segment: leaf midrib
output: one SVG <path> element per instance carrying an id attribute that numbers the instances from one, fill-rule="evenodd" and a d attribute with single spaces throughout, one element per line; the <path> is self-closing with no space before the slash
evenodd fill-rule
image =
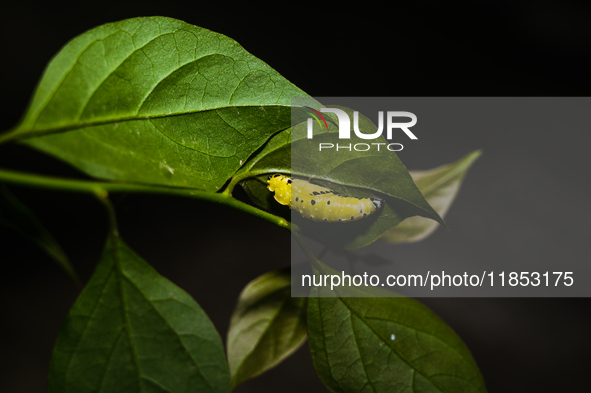
<path id="1" fill-rule="evenodd" d="M 119 256 L 119 246 L 116 235 L 111 238 L 111 240 L 113 249 L 112 249 L 115 272 L 117 279 L 121 301 L 121 311 L 123 318 L 124 324 L 123 328 L 127 333 L 130 342 L 130 346 L 137 376 L 137 381 L 139 389 L 139 392 L 143 392 L 142 381 L 137 352 L 136 354 L 134 341 L 131 333 L 130 326 L 129 316 L 126 310 L 126 306 L 127 300 L 124 294 L 121 277 L 123 276 L 123 270 Z"/>
<path id="2" fill-rule="evenodd" d="M 265 107 L 289 107 L 289 105 L 272 104 L 266 105 L 257 104 L 255 105 L 235 105 L 237 106 L 226 105 L 212 108 L 197 110 L 193 110 L 182 112 L 149 116 L 140 116 L 136 115 L 105 120 L 101 120 L 72 124 L 56 127 L 51 127 L 43 129 L 30 130 L 22 129 L 18 127 L 12 130 L 7 132 L 7 134 L 12 132 L 25 133 L 21 138 L 26 138 L 50 134 L 75 130 L 83 128 L 88 128 L 97 126 L 136 121 L 148 120 L 173 117 L 190 115 L 226 109 L 248 108 Z"/>
<path id="3" fill-rule="evenodd" d="M 115 273 L 117 277 L 122 302 L 121 305 L 121 311 L 123 315 L 125 323 L 123 329 L 127 332 L 130 342 L 131 349 L 135 364 L 140 392 L 144 391 L 142 382 L 143 378 L 139 364 L 138 357 L 136 352 L 132 333 L 130 329 L 131 324 L 129 320 L 129 317 L 126 306 L 127 301 L 123 291 L 122 279 L 124 279 L 136 289 L 166 325 L 170 331 L 172 331 L 177 338 L 179 343 L 201 376 L 203 381 L 212 389 L 210 382 L 203 373 L 199 365 L 183 342 L 177 331 L 172 327 L 168 321 L 152 303 L 152 302 L 131 279 L 124 274 L 118 252 L 119 246 L 117 240 L 113 240 L 113 254 L 115 269 Z"/>
<path id="4" fill-rule="evenodd" d="M 131 284 L 137 290 L 156 313 L 165 324 L 168 328 L 177 338 L 180 345 L 191 360 L 196 369 L 199 370 L 199 374 L 201 375 L 204 382 L 211 388 L 212 388 L 209 381 L 205 376 L 202 371 L 197 361 L 192 354 L 184 344 L 182 339 L 179 333 L 171 326 L 169 322 L 160 312 L 156 307 L 154 307 L 153 303 L 130 278 L 123 274 L 121 277 L 125 278 L 127 282 Z M 161 300 L 175 300 L 173 299 L 158 299 Z"/>

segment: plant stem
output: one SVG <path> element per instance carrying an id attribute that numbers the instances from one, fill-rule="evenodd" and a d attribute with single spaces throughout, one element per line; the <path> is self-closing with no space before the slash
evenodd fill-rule
<path id="1" fill-rule="evenodd" d="M 18 139 L 19 134 L 17 133 L 15 129 L 13 129 L 8 131 L 0 133 L 0 144 L 7 143 L 13 141 L 13 140 Z"/>
<path id="2" fill-rule="evenodd" d="M 252 171 L 245 173 L 244 173 L 233 178 L 232 178 L 230 182 L 224 191 L 224 193 L 231 195 L 232 192 L 236 185 L 240 183 L 242 181 L 248 178 L 253 178 L 258 175 L 267 174 L 272 172 L 272 170 L 261 170 L 257 171 Z"/>
<path id="3" fill-rule="evenodd" d="M 231 181 L 223 192 L 227 194 L 231 194 L 236 185 L 242 181 L 248 178 L 255 178 L 256 176 L 269 174 L 270 175 L 278 173 L 286 173 L 285 169 L 281 169 L 279 168 L 275 169 L 271 169 L 267 168 L 267 169 L 255 171 L 251 171 L 243 173 L 231 179 Z M 308 175 L 295 172 L 290 172 L 289 175 L 292 176 L 297 176 L 299 175 L 305 177 Z"/>
<path id="4" fill-rule="evenodd" d="M 282 218 L 266 212 L 233 198 L 229 193 L 217 193 L 191 189 L 126 183 L 74 180 L 44 176 L 1 169 L 0 170 L 0 182 L 4 182 L 29 187 L 37 187 L 69 192 L 88 193 L 98 194 L 123 192 L 136 193 L 143 193 L 173 195 L 204 200 L 229 206 L 233 208 L 247 213 L 272 223 L 286 229 L 291 230 L 291 223 Z"/>

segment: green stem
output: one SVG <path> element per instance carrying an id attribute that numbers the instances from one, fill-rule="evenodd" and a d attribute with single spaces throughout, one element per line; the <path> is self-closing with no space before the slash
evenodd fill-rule
<path id="1" fill-rule="evenodd" d="M 14 129 L 1 133 L 0 134 L 0 144 L 6 143 L 18 139 L 19 134 L 16 129 Z"/>
<path id="2" fill-rule="evenodd" d="M 112 239 L 118 238 L 119 234 L 116 215 L 115 211 L 108 197 L 108 193 L 103 190 L 94 193 L 96 197 L 106 210 L 109 221 L 109 226 Z M 114 250 L 116 247 L 116 239 L 114 242 Z M 117 260 L 117 258 L 114 259 Z"/>
<path id="3" fill-rule="evenodd" d="M 232 178 L 230 182 L 226 188 L 223 193 L 230 195 L 231 195 L 236 185 L 240 183 L 242 181 L 248 178 L 252 178 L 259 175 L 266 174 L 272 172 L 272 170 L 262 170 L 260 171 L 253 171 L 244 173 L 233 178 Z"/>
<path id="4" fill-rule="evenodd" d="M 223 193 L 231 195 L 232 192 L 236 185 L 242 181 L 248 178 L 253 178 L 260 175 L 270 175 L 279 173 L 283 174 L 287 174 L 285 168 L 276 168 L 278 169 L 267 168 L 267 169 L 255 171 L 249 171 L 235 177 L 231 179 L 231 181 L 223 192 Z M 289 176 L 294 176 L 309 177 L 308 174 L 301 173 L 291 171 L 293 172 L 289 172 Z"/>
<path id="5" fill-rule="evenodd" d="M 291 230 L 291 223 L 282 218 L 266 212 L 233 198 L 229 193 L 218 193 L 189 189 L 158 186 L 124 183 L 77 180 L 64 179 L 60 178 L 37 175 L 1 169 L 0 170 L 0 182 L 4 182 L 29 187 L 37 187 L 69 192 L 88 193 L 99 195 L 106 193 L 120 193 L 118 192 L 161 194 L 188 197 L 212 202 L 222 204 L 247 213 L 272 223 L 286 229 Z"/>

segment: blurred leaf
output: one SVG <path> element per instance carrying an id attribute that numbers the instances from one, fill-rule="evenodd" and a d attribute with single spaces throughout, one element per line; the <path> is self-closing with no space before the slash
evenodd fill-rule
<path id="1" fill-rule="evenodd" d="M 64 47 L 48 65 L 24 119 L 12 133 L 16 138 L 27 138 L 23 142 L 68 162 L 92 176 L 112 180 L 194 188 L 216 191 L 236 172 L 244 162 L 274 134 L 290 126 L 291 97 L 307 95 L 228 37 L 171 18 L 151 17 L 129 19 L 95 28 L 75 38 Z"/>
<path id="2" fill-rule="evenodd" d="M 306 338 L 306 298 L 291 298 L 290 268 L 268 273 L 261 276 L 249 283 L 242 292 L 232 318 L 228 335 L 228 355 L 233 387 L 264 372 L 278 364 L 302 345 Z"/>
<path id="3" fill-rule="evenodd" d="M 96 271 L 70 311 L 59 333 L 50 364 L 49 379 L 49 391 L 53 393 L 106 392 L 230 392 L 230 377 L 221 339 L 207 315 L 188 294 L 160 275 L 130 249 L 114 234 L 109 240 Z"/>
<path id="4" fill-rule="evenodd" d="M 438 212 L 441 217 L 444 217 L 455 199 L 465 176 L 467 172 L 477 158 L 481 156 L 481 151 L 477 150 L 467 155 L 456 162 L 426 171 L 411 171 L 410 174 L 427 201 Z M 417 216 L 405 219 L 402 223 L 386 232 L 381 239 L 390 243 L 415 242 L 422 240 L 427 237 L 436 230 L 438 225 L 434 221 Z"/>
<path id="5" fill-rule="evenodd" d="M 2 184 L 0 184 L 0 223 L 12 228 L 36 244 L 50 256 L 72 279 L 80 288 L 81 284 L 80 281 L 74 269 L 65 253 L 55 239 L 43 225 L 39 221 L 32 211 L 21 202 Z"/>

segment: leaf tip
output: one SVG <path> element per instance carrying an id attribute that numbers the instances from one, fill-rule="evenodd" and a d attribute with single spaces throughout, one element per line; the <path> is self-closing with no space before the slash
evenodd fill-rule
<path id="1" fill-rule="evenodd" d="M 461 159 L 460 158 L 460 162 L 464 162 L 468 167 L 472 165 L 483 153 L 483 149 L 478 149 L 471 152 L 466 155 Z"/>

